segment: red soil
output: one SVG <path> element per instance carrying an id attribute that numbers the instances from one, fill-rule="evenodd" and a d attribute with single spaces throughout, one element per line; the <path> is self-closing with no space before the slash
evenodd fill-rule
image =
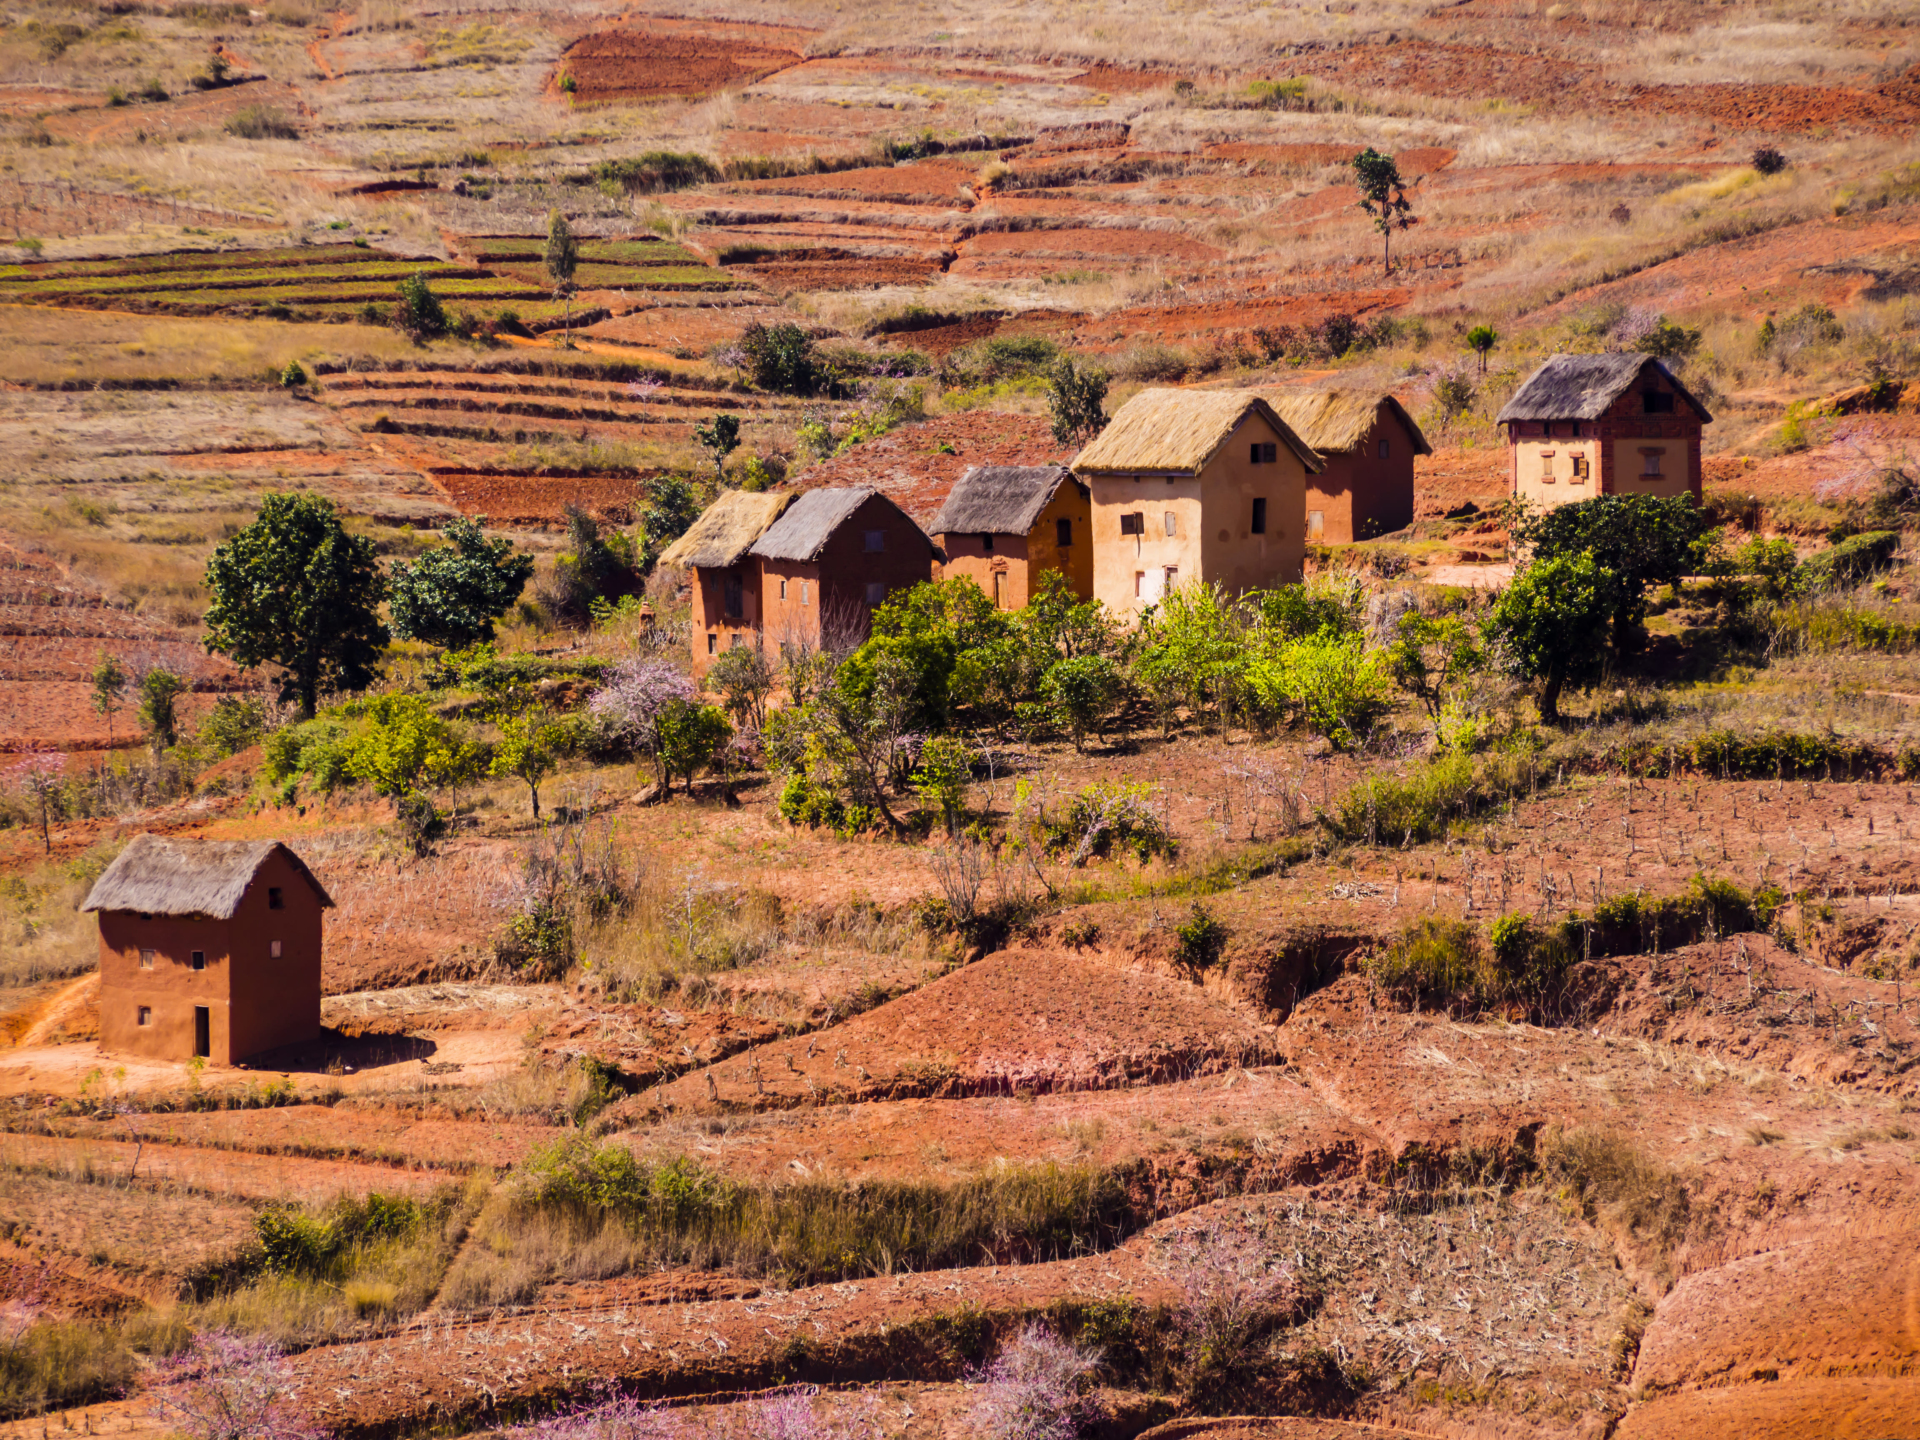
<path id="1" fill-rule="evenodd" d="M 640 476 L 548 477 L 534 474 L 486 473 L 439 470 L 435 476 L 464 515 L 485 515 L 496 524 L 552 524 L 562 519 L 566 505 L 577 505 L 605 520 L 621 524 L 631 523 Z"/>
<path id="2" fill-rule="evenodd" d="M 849 257 L 844 259 L 755 264 L 738 267 L 733 273 L 744 275 L 777 295 L 797 291 L 839 291 L 925 283 L 942 273 L 943 265 L 937 260 L 890 258 Z"/>
<path id="3" fill-rule="evenodd" d="M 76 111 L 50 117 L 44 122 L 49 132 L 70 143 L 88 145 L 131 143 L 141 131 L 151 140 L 172 140 L 176 134 L 219 130 L 234 114 L 257 105 L 275 108 L 296 122 L 305 111 L 300 94 L 291 84 L 260 79 L 203 92 L 185 92 L 163 104 L 144 104 Z"/>
<path id="4" fill-rule="evenodd" d="M 1052 438 L 1049 420 L 1044 416 L 977 411 L 945 416 L 902 428 L 861 445 L 844 456 L 807 467 L 795 482 L 798 488 L 819 488 L 856 483 L 877 488 L 923 525 L 941 508 L 952 485 L 969 468 L 976 465 L 1066 463 L 1078 447 L 1061 445 Z M 919 349 L 927 332 L 909 332 L 898 337 L 896 343 Z"/>
<path id="5" fill-rule="evenodd" d="M 582 103 L 701 95 L 729 87 L 749 84 L 802 61 L 799 52 L 771 38 L 761 44 L 729 34 L 672 33 L 650 26 L 591 34 L 567 48 L 560 69 L 575 80 L 577 100 Z M 725 27 L 732 32 L 749 27 Z"/>
<path id="6" fill-rule="evenodd" d="M 423 1193 L 446 1181 L 443 1173 L 400 1167 L 147 1143 L 125 1138 L 70 1139 L 16 1133 L 0 1136 L 0 1160 L 9 1166 L 58 1174 L 80 1173 L 87 1167 L 119 1177 L 254 1200 L 329 1200 L 343 1191 Z"/>

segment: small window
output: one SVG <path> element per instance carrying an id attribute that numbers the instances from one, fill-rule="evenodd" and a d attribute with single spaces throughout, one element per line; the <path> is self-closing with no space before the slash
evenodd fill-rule
<path id="1" fill-rule="evenodd" d="M 1066 548 L 1072 546 L 1072 520 L 1068 518 L 1058 518 L 1056 522 L 1056 542 L 1059 547 Z"/>
<path id="2" fill-rule="evenodd" d="M 191 951 L 191 969 L 202 972 L 206 967 L 205 952 L 200 950 Z"/>
<path id="3" fill-rule="evenodd" d="M 1123 536 L 1128 535 L 1144 535 L 1144 515 L 1135 511 L 1134 513 L 1125 513 L 1120 516 L 1120 532 Z"/>
<path id="4" fill-rule="evenodd" d="M 1176 512 L 1165 512 L 1164 519 L 1165 534 L 1170 537 L 1177 535 L 1177 521 Z"/>
<path id="5" fill-rule="evenodd" d="M 278 959 L 282 957 L 282 941 L 278 940 L 274 940 L 270 942 L 270 958 Z"/>
<path id="6" fill-rule="evenodd" d="M 143 1027 L 151 1025 L 151 1006 L 138 1006 L 136 1024 Z"/>
<path id="7" fill-rule="evenodd" d="M 1650 390 L 1643 393 L 1643 403 L 1644 413 L 1653 414 L 1674 414 L 1674 397 L 1671 393 Z"/>
<path id="8" fill-rule="evenodd" d="M 1589 477 L 1589 457 L 1584 454 L 1578 454 L 1571 457 L 1572 470 L 1571 477 L 1572 482 L 1577 484 L 1586 482 Z"/>
<path id="9" fill-rule="evenodd" d="M 278 887 L 269 887 L 267 894 L 269 910 L 284 910 L 284 898 L 282 889 Z"/>
<path id="10" fill-rule="evenodd" d="M 1277 454 L 1277 446 L 1275 442 L 1255 442 L 1250 445 L 1250 461 L 1254 464 L 1269 464 L 1275 462 Z"/>
<path id="11" fill-rule="evenodd" d="M 744 598 L 744 582 L 739 576 L 728 576 L 725 582 L 724 593 L 725 614 L 730 617 L 738 617 L 743 614 Z"/>
<path id="12" fill-rule="evenodd" d="M 801 583 L 801 592 L 800 601 L 803 606 L 810 603 L 810 581 L 803 580 Z"/>
<path id="13" fill-rule="evenodd" d="M 735 650 L 744 648 L 745 644 L 745 637 L 743 632 L 735 631 L 731 637 L 730 648 Z"/>
<path id="14" fill-rule="evenodd" d="M 1134 579 L 1134 594 L 1136 598 L 1144 598 L 1145 572 L 1135 572 Z"/>
<path id="15" fill-rule="evenodd" d="M 707 653 L 711 656 L 717 653 L 717 632 L 708 632 L 707 637 Z"/>
<path id="16" fill-rule="evenodd" d="M 869 530 L 864 533 L 864 547 L 866 553 L 883 553 L 885 546 L 885 530 Z"/>
<path id="17" fill-rule="evenodd" d="M 1663 451 L 1659 449 L 1643 448 L 1641 452 L 1643 463 L 1642 478 L 1658 478 L 1662 476 L 1662 466 Z"/>
<path id="18" fill-rule="evenodd" d="M 1252 502 L 1251 533 L 1256 534 L 1266 534 L 1267 514 L 1267 500 L 1263 498 L 1254 498 Z"/>
<path id="19" fill-rule="evenodd" d="M 1322 538 L 1324 529 L 1324 512 L 1315 510 L 1307 512 L 1307 537 L 1309 541 L 1316 541 Z"/>
<path id="20" fill-rule="evenodd" d="M 139 964 L 142 969 L 153 969 L 156 957 L 156 951 L 151 948 L 142 947 L 139 951 Z"/>
<path id="21" fill-rule="evenodd" d="M 886 586 L 884 582 L 869 582 L 866 587 L 866 601 L 869 606 L 877 606 L 883 603 L 886 597 Z"/>
<path id="22" fill-rule="evenodd" d="M 779 587 L 778 592 L 779 598 L 783 601 L 787 599 L 787 579 L 783 577 L 779 579 L 778 583 Z"/>
<path id="23" fill-rule="evenodd" d="M 1540 452 L 1541 468 L 1540 474 L 1542 479 L 1546 481 L 1553 481 L 1555 472 L 1554 460 L 1556 452 L 1551 450 L 1544 450 Z"/>
<path id="24" fill-rule="evenodd" d="M 1173 566 L 1166 566 L 1163 572 L 1163 595 L 1171 595 L 1178 587 L 1178 568 Z"/>
<path id="25" fill-rule="evenodd" d="M 1380 459 L 1387 459 L 1390 455 L 1390 439 L 1383 437 L 1378 441 L 1378 454 Z"/>
<path id="26" fill-rule="evenodd" d="M 982 533 L 980 536 L 980 541 L 983 552 L 990 553 L 994 550 L 994 536 L 989 533 Z"/>

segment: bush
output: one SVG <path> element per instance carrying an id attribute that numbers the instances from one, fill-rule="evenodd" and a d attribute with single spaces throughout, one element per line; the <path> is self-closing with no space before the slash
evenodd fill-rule
<path id="1" fill-rule="evenodd" d="M 1770 145 L 1763 145 L 1753 151 L 1750 162 L 1754 170 L 1763 176 L 1772 176 L 1783 172 L 1788 166 L 1788 158 L 1778 149 Z"/>
<path id="2" fill-rule="evenodd" d="M 970 1416 L 972 1432 L 985 1440 L 1073 1440 L 1102 1413 L 1091 1391 L 1091 1381 L 1101 1365 L 1101 1350 L 1069 1342 L 1040 1324 L 1028 1324 L 1004 1347 L 994 1361 L 977 1378 L 981 1391 Z"/>
<path id="3" fill-rule="evenodd" d="M 1348 841 L 1397 845 L 1443 838 L 1451 823 L 1531 790 L 1536 782 L 1537 765 L 1531 753 L 1497 753 L 1478 758 L 1455 751 L 1418 764 L 1404 775 L 1367 779 L 1341 795 L 1326 823 L 1337 836 Z"/>
<path id="4" fill-rule="evenodd" d="M 1211 968 L 1220 961 L 1230 935 L 1228 928 L 1211 914 L 1200 902 L 1195 901 L 1188 917 L 1176 929 L 1175 961 L 1188 971 L 1197 972 Z"/>
<path id="5" fill-rule="evenodd" d="M 770 327 L 756 321 L 742 333 L 739 343 L 745 366 L 754 384 L 765 390 L 798 395 L 811 395 L 824 388 L 828 379 L 817 358 L 813 341 L 798 325 L 783 323 Z"/>
<path id="6" fill-rule="evenodd" d="M 298 127 L 284 113 L 273 107 L 256 104 L 242 109 L 229 118 L 223 127 L 228 134 L 245 139 L 298 139 L 300 134 Z"/>
<path id="7" fill-rule="evenodd" d="M 637 157 L 599 162 L 593 169 L 593 177 L 603 190 L 610 194 L 648 194 L 679 190 L 722 179 L 721 171 L 709 159 L 696 153 L 649 151 Z"/>
<path id="8" fill-rule="evenodd" d="M 196 1336 L 190 1348 L 162 1369 L 151 1385 L 157 1408 L 169 1428 L 190 1440 L 322 1440 L 326 1432 L 312 1422 L 299 1401 L 297 1380 L 278 1346 L 261 1339 L 214 1331 Z"/>
<path id="9" fill-rule="evenodd" d="M 407 278 L 399 286 L 399 301 L 393 313 L 393 324 L 416 343 L 447 334 L 450 327 L 448 317 L 439 299 L 433 292 L 426 276 L 420 273 Z"/>
<path id="10" fill-rule="evenodd" d="M 1808 559 L 1800 570 L 1802 582 L 1810 589 L 1840 589 L 1855 585 L 1891 564 L 1901 540 L 1897 531 L 1869 531 L 1845 539 Z"/>
<path id="11" fill-rule="evenodd" d="M 1362 636 L 1324 630 L 1280 645 L 1277 654 L 1254 661 L 1248 668 L 1248 682 L 1268 710 L 1286 709 L 1300 715 L 1315 733 L 1323 736 L 1337 748 L 1351 748 L 1387 707 L 1389 680 L 1383 654 L 1368 650 Z"/>
<path id="12" fill-rule="evenodd" d="M 310 382 L 307 373 L 297 360 L 290 360 L 280 375 L 279 382 L 284 388 L 294 388 L 304 386 Z"/>

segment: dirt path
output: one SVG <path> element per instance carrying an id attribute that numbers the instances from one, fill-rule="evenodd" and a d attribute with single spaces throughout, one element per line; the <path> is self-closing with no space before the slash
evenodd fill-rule
<path id="1" fill-rule="evenodd" d="M 89 1000 L 97 989 L 99 977 L 97 972 L 81 976 L 64 987 L 46 1002 L 41 1014 L 15 1043 L 15 1048 L 26 1048 L 47 1043 L 49 1037 Z"/>

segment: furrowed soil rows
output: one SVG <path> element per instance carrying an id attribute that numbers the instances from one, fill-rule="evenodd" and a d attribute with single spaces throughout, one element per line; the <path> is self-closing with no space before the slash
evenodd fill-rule
<path id="1" fill-rule="evenodd" d="M 749 37 L 757 27 L 730 26 L 710 35 L 651 26 L 593 34 L 567 47 L 561 70 L 575 82 L 578 103 L 704 95 L 720 89 L 744 85 L 802 62 L 800 51 L 782 44 L 795 34 L 765 27 L 765 39 L 758 43 Z"/>

